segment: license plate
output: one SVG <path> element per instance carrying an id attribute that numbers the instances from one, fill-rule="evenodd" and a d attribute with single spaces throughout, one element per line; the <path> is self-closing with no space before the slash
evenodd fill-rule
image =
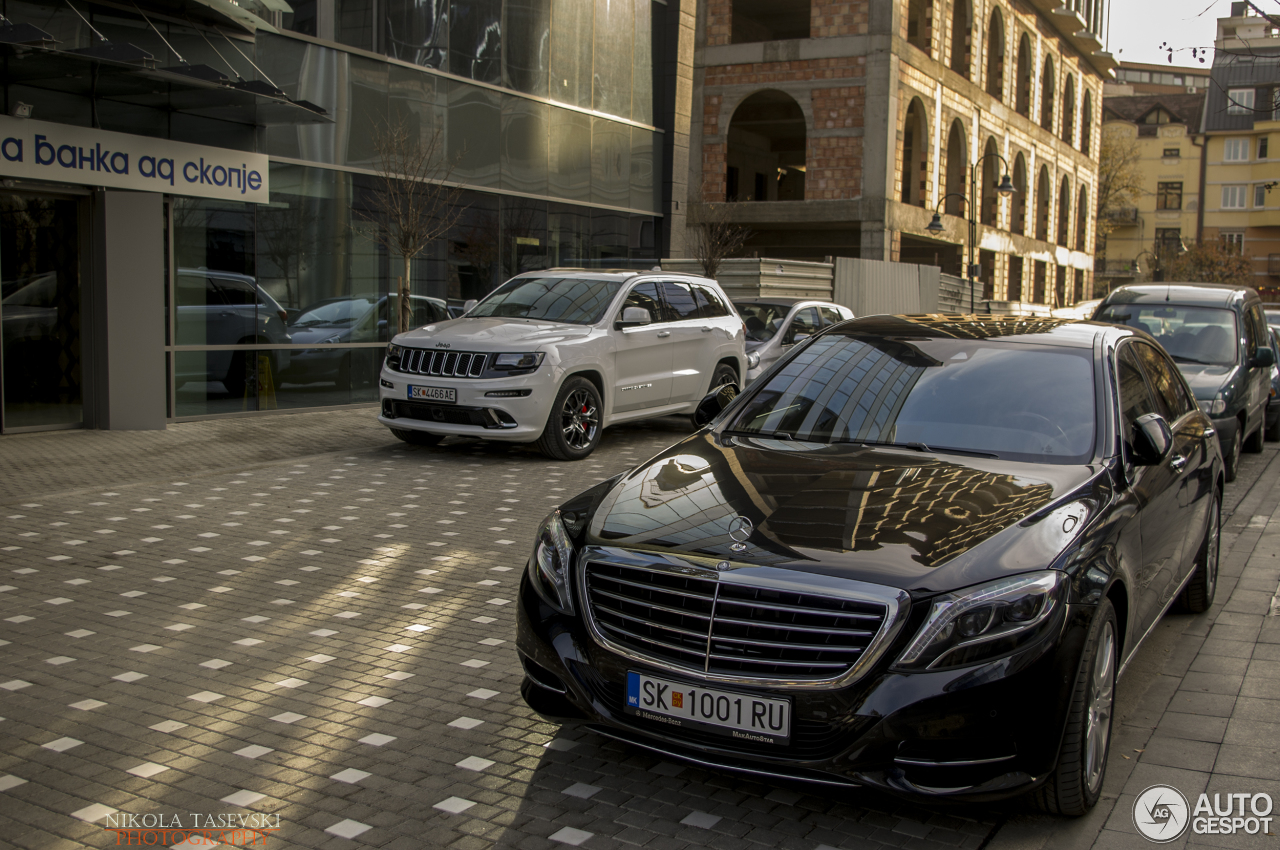
<path id="1" fill-rule="evenodd" d="M 626 713 L 670 726 L 699 729 L 745 741 L 781 744 L 789 744 L 791 720 L 791 704 L 789 700 L 759 697 L 663 679 L 629 671 L 627 685 Z"/>
<path id="2" fill-rule="evenodd" d="M 456 388 L 451 388 L 408 386 L 408 399 L 413 400 L 425 400 L 449 403 L 456 403 Z"/>

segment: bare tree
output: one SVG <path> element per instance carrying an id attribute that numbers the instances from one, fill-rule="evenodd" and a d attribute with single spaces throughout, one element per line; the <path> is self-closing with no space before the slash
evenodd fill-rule
<path id="1" fill-rule="evenodd" d="M 1221 242 L 1210 242 L 1206 241 L 1175 257 L 1169 265 L 1166 280 L 1206 283 L 1219 283 L 1239 285 L 1253 285 L 1253 265 L 1251 259 Z"/>
<path id="2" fill-rule="evenodd" d="M 1121 211 L 1135 205 L 1142 188 L 1142 176 L 1139 168 L 1140 150 L 1136 137 L 1128 134 L 1129 127 L 1104 127 L 1099 153 L 1099 167 L 1097 193 L 1097 235 L 1100 242 L 1118 226 Z"/>
<path id="3" fill-rule="evenodd" d="M 696 222 L 692 227 L 691 249 L 693 256 L 702 266 L 705 277 L 714 279 L 723 260 L 739 254 L 751 234 L 750 228 L 729 221 L 728 208 L 723 204 L 703 204 L 695 208 Z"/>
<path id="4" fill-rule="evenodd" d="M 410 290 L 412 260 L 419 255 L 435 240 L 449 232 L 457 223 L 467 207 L 461 202 L 464 188 L 453 184 L 454 172 L 461 158 L 448 158 L 443 127 L 424 135 L 417 127 L 399 120 L 387 122 L 374 133 L 376 186 L 373 194 L 374 208 L 368 217 L 379 225 L 371 238 L 403 259 L 403 273 L 398 282 L 398 333 L 409 330 L 412 314 Z"/>

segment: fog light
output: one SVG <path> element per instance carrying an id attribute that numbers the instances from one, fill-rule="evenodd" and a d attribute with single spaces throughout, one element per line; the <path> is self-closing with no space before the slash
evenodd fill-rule
<path id="1" fill-rule="evenodd" d="M 384 399 L 382 402 L 382 413 L 385 418 L 395 418 L 394 405 L 393 401 L 390 399 Z"/>
<path id="2" fill-rule="evenodd" d="M 531 396 L 532 389 L 511 389 L 509 390 L 504 390 L 490 391 L 485 393 L 485 397 L 492 398 L 521 398 Z"/>
<path id="3" fill-rule="evenodd" d="M 394 389 L 395 387 L 394 383 L 388 381 L 384 379 L 380 379 L 380 385 L 385 388 Z"/>

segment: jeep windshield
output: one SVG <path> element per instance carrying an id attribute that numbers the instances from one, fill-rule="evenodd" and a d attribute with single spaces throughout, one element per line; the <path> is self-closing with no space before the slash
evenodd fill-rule
<path id="1" fill-rule="evenodd" d="M 501 317 L 587 325 L 594 324 L 600 320 L 622 286 L 622 282 L 574 278 L 548 278 L 517 278 L 505 283 L 468 312 L 467 317 Z"/>

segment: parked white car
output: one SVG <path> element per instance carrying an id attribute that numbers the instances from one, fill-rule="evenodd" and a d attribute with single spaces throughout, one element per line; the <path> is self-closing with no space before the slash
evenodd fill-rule
<path id="1" fill-rule="evenodd" d="M 729 382 L 741 386 L 746 364 L 744 324 L 719 286 L 708 278 L 673 273 L 553 269 L 523 274 L 505 283 L 459 318 L 443 321 L 394 337 L 381 374 L 381 422 L 403 441 L 432 446 L 450 434 L 516 442 L 536 442 L 544 453 L 564 461 L 585 458 L 598 444 L 603 429 L 614 424 L 670 414 L 690 414 L 709 392 Z"/>
<path id="2" fill-rule="evenodd" d="M 745 384 L 750 384 L 796 344 L 829 325 L 855 317 L 850 309 L 834 303 L 793 298 L 759 297 L 737 299 L 732 303 L 742 317 L 746 328 L 748 367 Z"/>

